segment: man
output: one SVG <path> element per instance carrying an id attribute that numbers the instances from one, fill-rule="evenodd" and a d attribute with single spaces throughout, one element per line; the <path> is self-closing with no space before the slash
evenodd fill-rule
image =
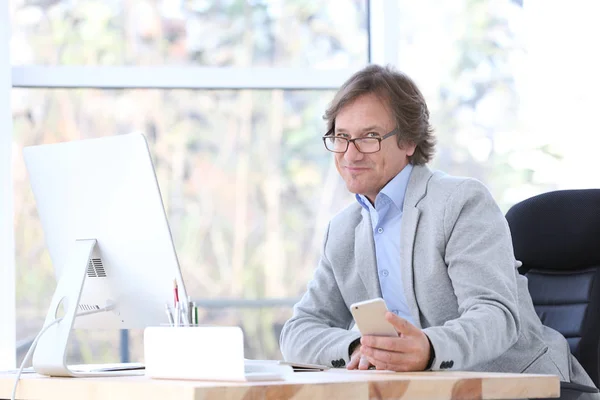
<path id="1" fill-rule="evenodd" d="M 483 184 L 473 179 L 454 177 L 430 170 L 425 164 L 432 158 L 435 144 L 427 107 L 422 94 L 410 78 L 392 69 L 372 65 L 356 73 L 339 90 L 325 116 L 329 130 L 323 138 L 326 148 L 334 153 L 336 166 L 349 191 L 356 194 L 356 202 L 334 217 L 327 228 L 320 262 L 306 293 L 294 308 L 293 316 L 284 326 L 281 337 L 282 352 L 286 360 L 360 369 L 374 368 L 398 371 L 444 370 L 466 370 L 555 374 L 564 382 L 574 382 L 593 387 L 593 383 L 575 358 L 571 356 L 567 342 L 558 332 L 542 325 L 534 310 L 525 278 L 518 273 L 508 226 L 502 213 Z M 398 337 L 361 336 L 353 327 L 350 304 L 382 296 L 389 310 L 385 318 L 400 332 Z"/>

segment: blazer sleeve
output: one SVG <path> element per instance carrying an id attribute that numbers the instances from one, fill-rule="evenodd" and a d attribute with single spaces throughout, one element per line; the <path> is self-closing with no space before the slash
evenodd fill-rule
<path id="1" fill-rule="evenodd" d="M 349 361 L 349 345 L 360 336 L 360 332 L 348 330 L 353 320 L 350 312 L 344 301 L 338 286 L 331 264 L 326 256 L 327 242 L 330 226 L 329 224 L 326 232 L 319 264 L 315 272 L 313 279 L 309 282 L 307 290 L 299 302 L 294 306 L 293 315 L 284 325 L 280 339 L 280 347 L 285 361 L 309 363 L 338 367 L 346 365 Z"/>
<path id="2" fill-rule="evenodd" d="M 435 351 L 435 359 L 432 365 L 432 370 L 449 368 L 461 370 L 470 369 L 478 364 L 494 359 L 509 349 L 517 340 L 520 333 L 520 323 L 518 309 L 518 297 L 514 256 L 509 228 L 503 214 L 484 185 L 474 179 L 467 179 L 457 186 L 447 200 L 443 220 L 446 245 L 444 258 L 458 303 L 460 317 L 441 326 L 425 328 L 424 332 L 428 336 Z"/>

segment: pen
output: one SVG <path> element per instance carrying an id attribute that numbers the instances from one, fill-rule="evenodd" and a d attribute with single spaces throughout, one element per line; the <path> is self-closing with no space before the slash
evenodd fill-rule
<path id="1" fill-rule="evenodd" d="M 189 326 L 189 324 L 187 318 L 187 314 L 185 308 L 185 303 L 179 303 L 180 305 L 180 326 Z"/>
<path id="2" fill-rule="evenodd" d="M 194 314 L 194 325 L 198 325 L 199 324 L 198 313 L 198 309 L 195 302 L 193 302 Z"/>
<path id="3" fill-rule="evenodd" d="M 193 304 L 190 296 L 188 296 L 187 313 L 187 318 L 188 322 L 190 325 L 194 324 L 193 317 Z"/>
<path id="4" fill-rule="evenodd" d="M 178 287 L 176 279 L 175 278 L 173 282 L 174 286 L 174 305 L 175 307 L 178 302 L 179 304 L 179 300 Z"/>
<path id="5" fill-rule="evenodd" d="M 165 309 L 168 319 L 170 326 L 173 326 L 174 324 L 174 322 L 173 317 L 168 304 L 165 304 Z"/>
<path id="6" fill-rule="evenodd" d="M 175 326 L 178 327 L 181 325 L 181 307 L 179 302 L 176 303 L 175 312 Z"/>

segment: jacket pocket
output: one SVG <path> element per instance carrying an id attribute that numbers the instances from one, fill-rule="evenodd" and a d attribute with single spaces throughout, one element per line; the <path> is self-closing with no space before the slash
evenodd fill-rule
<path id="1" fill-rule="evenodd" d="M 520 372 L 524 373 L 537 374 L 542 374 L 557 375 L 563 381 L 569 381 L 568 372 L 563 371 L 557 364 L 553 358 L 553 352 L 547 347 L 522 371 Z"/>
<path id="2" fill-rule="evenodd" d="M 535 355 L 530 362 L 526 364 L 526 366 L 522 368 L 520 372 L 523 373 L 530 372 L 527 370 L 534 370 L 536 366 L 540 360 L 547 353 L 549 349 L 548 346 L 543 346 Z"/>

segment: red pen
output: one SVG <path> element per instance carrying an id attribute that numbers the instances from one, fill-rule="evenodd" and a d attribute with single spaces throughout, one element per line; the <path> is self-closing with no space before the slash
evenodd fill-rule
<path id="1" fill-rule="evenodd" d="M 179 302 L 178 287 L 176 280 L 174 280 L 174 306 L 176 307 Z"/>

